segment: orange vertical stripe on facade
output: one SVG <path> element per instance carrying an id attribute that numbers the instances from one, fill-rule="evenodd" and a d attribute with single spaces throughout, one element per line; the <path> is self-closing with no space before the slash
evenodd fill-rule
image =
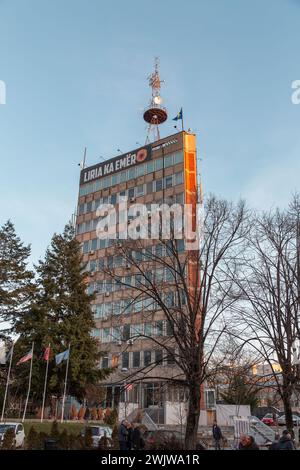
<path id="1" fill-rule="evenodd" d="M 185 203 L 192 205 L 192 219 L 191 223 L 193 231 L 195 232 L 197 220 L 196 215 L 198 197 L 197 194 L 197 166 L 196 139 L 195 135 L 184 133 L 183 137 L 184 141 L 184 151 L 185 193 Z M 189 286 L 192 299 L 193 297 L 193 293 L 197 292 L 197 283 L 200 287 L 199 255 L 198 250 L 195 254 L 195 260 L 193 263 L 193 257 L 192 252 L 188 265 L 188 272 Z M 196 317 L 195 324 L 195 335 L 198 336 L 197 332 L 201 326 L 201 317 L 200 304 L 199 306 L 199 311 Z M 204 383 L 201 386 L 201 393 L 200 406 L 201 410 L 205 410 Z"/>

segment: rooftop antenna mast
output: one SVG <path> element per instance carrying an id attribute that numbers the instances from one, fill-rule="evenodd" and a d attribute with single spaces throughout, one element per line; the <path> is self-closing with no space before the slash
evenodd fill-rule
<path id="1" fill-rule="evenodd" d="M 159 70 L 159 58 L 155 57 L 155 63 L 154 72 L 148 77 L 149 85 L 152 90 L 152 94 L 149 107 L 145 111 L 143 116 L 144 120 L 148 123 L 148 128 L 146 140 L 146 144 L 150 142 L 150 134 L 153 133 L 154 141 L 159 140 L 160 138 L 159 125 L 163 123 L 167 120 L 168 116 L 166 108 L 162 106 L 161 89 L 161 84 L 165 82 L 160 79 Z"/>

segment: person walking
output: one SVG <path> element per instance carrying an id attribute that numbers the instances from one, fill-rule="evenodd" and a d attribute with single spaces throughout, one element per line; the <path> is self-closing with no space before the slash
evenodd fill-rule
<path id="1" fill-rule="evenodd" d="M 238 450 L 259 450 L 259 448 L 253 437 L 249 435 L 241 435 Z"/>
<path id="2" fill-rule="evenodd" d="M 221 440 L 223 437 L 221 429 L 216 420 L 213 422 L 212 433 L 213 437 L 215 446 L 215 450 L 221 450 L 221 446 L 220 444 Z"/>
<path id="3" fill-rule="evenodd" d="M 120 425 L 118 434 L 119 446 L 121 451 L 127 451 L 128 449 L 127 443 L 128 435 L 127 423 L 126 420 L 123 420 Z"/>
<path id="4" fill-rule="evenodd" d="M 295 450 L 295 447 L 292 438 L 291 434 L 288 430 L 284 430 L 280 439 L 279 438 L 278 446 L 278 450 Z"/>

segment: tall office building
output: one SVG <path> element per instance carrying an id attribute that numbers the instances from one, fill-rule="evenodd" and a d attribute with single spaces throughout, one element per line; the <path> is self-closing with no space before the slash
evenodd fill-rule
<path id="1" fill-rule="evenodd" d="M 121 256 L 118 247 L 118 239 L 126 238 L 126 230 L 131 222 L 127 215 L 120 212 L 117 222 L 117 240 L 108 236 L 99 238 L 96 233 L 99 216 L 98 208 L 105 204 L 110 204 L 117 209 L 126 197 L 129 210 L 132 205 L 143 204 L 150 210 L 152 204 L 194 204 L 197 185 L 196 162 L 196 136 L 185 132 L 179 132 L 138 149 L 98 164 L 81 170 L 77 222 L 77 239 L 81 242 L 84 257 L 89 275 L 87 288 L 90 293 L 96 293 L 92 306 L 96 326 L 92 334 L 99 340 L 99 348 L 104 354 L 99 367 L 117 367 L 104 384 L 107 390 L 105 402 L 106 406 L 115 406 L 126 401 L 128 405 L 135 404 L 143 408 L 155 407 L 160 408 L 165 401 L 171 403 L 180 401 L 178 394 L 183 392 L 173 387 L 167 386 L 164 380 L 147 381 L 147 366 L 157 363 L 159 371 L 154 375 L 164 377 L 172 377 L 178 373 L 171 357 L 164 357 L 164 352 L 155 346 L 152 341 L 144 336 L 151 337 L 166 336 L 170 334 L 163 312 L 156 307 L 151 314 L 151 322 L 145 312 L 149 310 L 146 297 L 138 302 L 132 302 L 137 273 L 127 265 L 125 258 Z M 117 270 L 118 274 L 130 288 L 125 288 L 113 282 L 107 270 Z M 130 377 L 143 368 L 143 376 L 139 382 L 130 383 Z M 177 240 L 179 252 L 185 250 L 184 240 Z M 142 262 L 143 252 L 137 252 L 133 255 Z M 156 250 L 157 243 L 150 240 L 151 249 Z"/>

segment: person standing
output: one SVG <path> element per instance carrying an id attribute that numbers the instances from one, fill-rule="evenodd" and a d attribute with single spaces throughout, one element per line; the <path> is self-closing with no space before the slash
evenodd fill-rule
<path id="1" fill-rule="evenodd" d="M 127 450 L 131 450 L 132 448 L 132 441 L 133 427 L 132 423 L 128 422 L 126 422 L 127 434 Z"/>
<path id="2" fill-rule="evenodd" d="M 133 424 L 132 439 L 132 449 L 135 450 L 139 450 L 143 449 L 144 445 L 144 441 L 143 441 L 140 429 L 138 424 Z"/>
<path id="3" fill-rule="evenodd" d="M 221 450 L 221 446 L 220 444 L 221 440 L 223 437 L 222 432 L 220 426 L 219 427 L 216 420 L 213 422 L 212 433 L 215 445 L 215 450 Z"/>
<path id="4" fill-rule="evenodd" d="M 279 438 L 278 446 L 278 450 L 295 450 L 295 447 L 290 433 L 288 430 L 284 430 L 280 439 Z"/>
<path id="5" fill-rule="evenodd" d="M 127 424 L 126 420 L 123 420 L 120 425 L 119 430 L 118 436 L 119 442 L 119 446 L 121 451 L 125 451 L 128 450 L 127 441 L 128 443 L 128 433 Z"/>
<path id="6" fill-rule="evenodd" d="M 238 450 L 259 450 L 259 448 L 253 437 L 249 435 L 241 435 L 240 441 L 239 445 Z"/>

